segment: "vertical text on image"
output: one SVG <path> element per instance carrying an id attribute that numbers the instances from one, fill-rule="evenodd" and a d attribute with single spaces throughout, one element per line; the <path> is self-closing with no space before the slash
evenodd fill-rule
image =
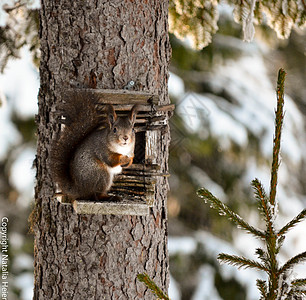
<path id="1" fill-rule="evenodd" d="M 4 300 L 8 299 L 8 274 L 9 276 L 8 267 L 8 261 L 9 263 L 8 254 L 8 250 L 9 246 L 8 241 L 8 221 L 9 221 L 7 217 L 2 217 L 1 222 L 0 232 L 1 238 L 0 236 L 1 252 L 1 299 Z"/>

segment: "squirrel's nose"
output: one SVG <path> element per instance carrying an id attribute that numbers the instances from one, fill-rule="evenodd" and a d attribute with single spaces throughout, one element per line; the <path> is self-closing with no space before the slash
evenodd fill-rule
<path id="1" fill-rule="evenodd" d="M 128 136 L 124 136 L 123 138 L 126 142 L 128 140 Z"/>

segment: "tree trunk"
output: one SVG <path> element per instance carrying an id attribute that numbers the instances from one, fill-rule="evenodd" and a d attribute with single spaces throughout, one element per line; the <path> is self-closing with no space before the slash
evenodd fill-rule
<path id="1" fill-rule="evenodd" d="M 168 272 L 166 200 L 168 185 L 166 178 L 158 178 L 155 203 L 148 216 L 127 216 L 77 215 L 71 206 L 61 204 L 53 199 L 53 185 L 47 167 L 51 139 L 57 127 L 52 117 L 51 108 L 58 100 L 63 87 L 85 87 L 107 89 L 121 89 L 131 80 L 135 81 L 136 90 L 158 94 L 162 105 L 169 103 L 167 92 L 168 68 L 170 56 L 170 46 L 168 38 L 168 1 L 152 1 L 137 0 L 133 1 L 65 0 L 42 0 L 40 32 L 41 43 L 40 88 L 39 98 L 37 168 L 36 202 L 33 216 L 35 239 L 35 276 L 34 299 L 156 299 L 146 287 L 135 279 L 138 273 L 147 272 L 162 289 L 166 291 L 169 283 Z M 157 155 L 162 172 L 167 171 L 169 133 L 159 136 L 159 150 Z"/>

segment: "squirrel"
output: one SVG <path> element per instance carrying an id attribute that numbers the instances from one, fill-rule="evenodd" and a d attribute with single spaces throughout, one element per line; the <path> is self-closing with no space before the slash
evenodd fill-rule
<path id="1" fill-rule="evenodd" d="M 106 108 L 106 113 L 107 117 L 101 120 L 101 110 L 99 110 L 99 100 L 91 99 L 85 99 L 76 92 L 72 92 L 58 108 L 58 113 L 60 116 L 60 120 L 65 126 L 61 130 L 59 139 L 54 139 L 51 145 L 50 164 L 49 163 L 51 176 L 61 190 L 65 194 L 70 198 L 79 199 L 99 200 L 108 197 L 107 192 L 110 188 L 113 182 L 114 175 L 121 173 L 123 167 L 128 167 L 132 164 L 134 156 L 135 138 L 134 126 L 139 105 L 134 105 L 128 115 L 118 117 L 112 105 L 107 103 Z"/>

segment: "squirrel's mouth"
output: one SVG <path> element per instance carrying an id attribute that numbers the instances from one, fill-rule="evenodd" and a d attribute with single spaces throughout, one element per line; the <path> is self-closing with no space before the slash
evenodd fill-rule
<path id="1" fill-rule="evenodd" d="M 130 144 L 130 140 L 128 139 L 120 139 L 119 144 L 122 146 L 126 146 Z"/>

